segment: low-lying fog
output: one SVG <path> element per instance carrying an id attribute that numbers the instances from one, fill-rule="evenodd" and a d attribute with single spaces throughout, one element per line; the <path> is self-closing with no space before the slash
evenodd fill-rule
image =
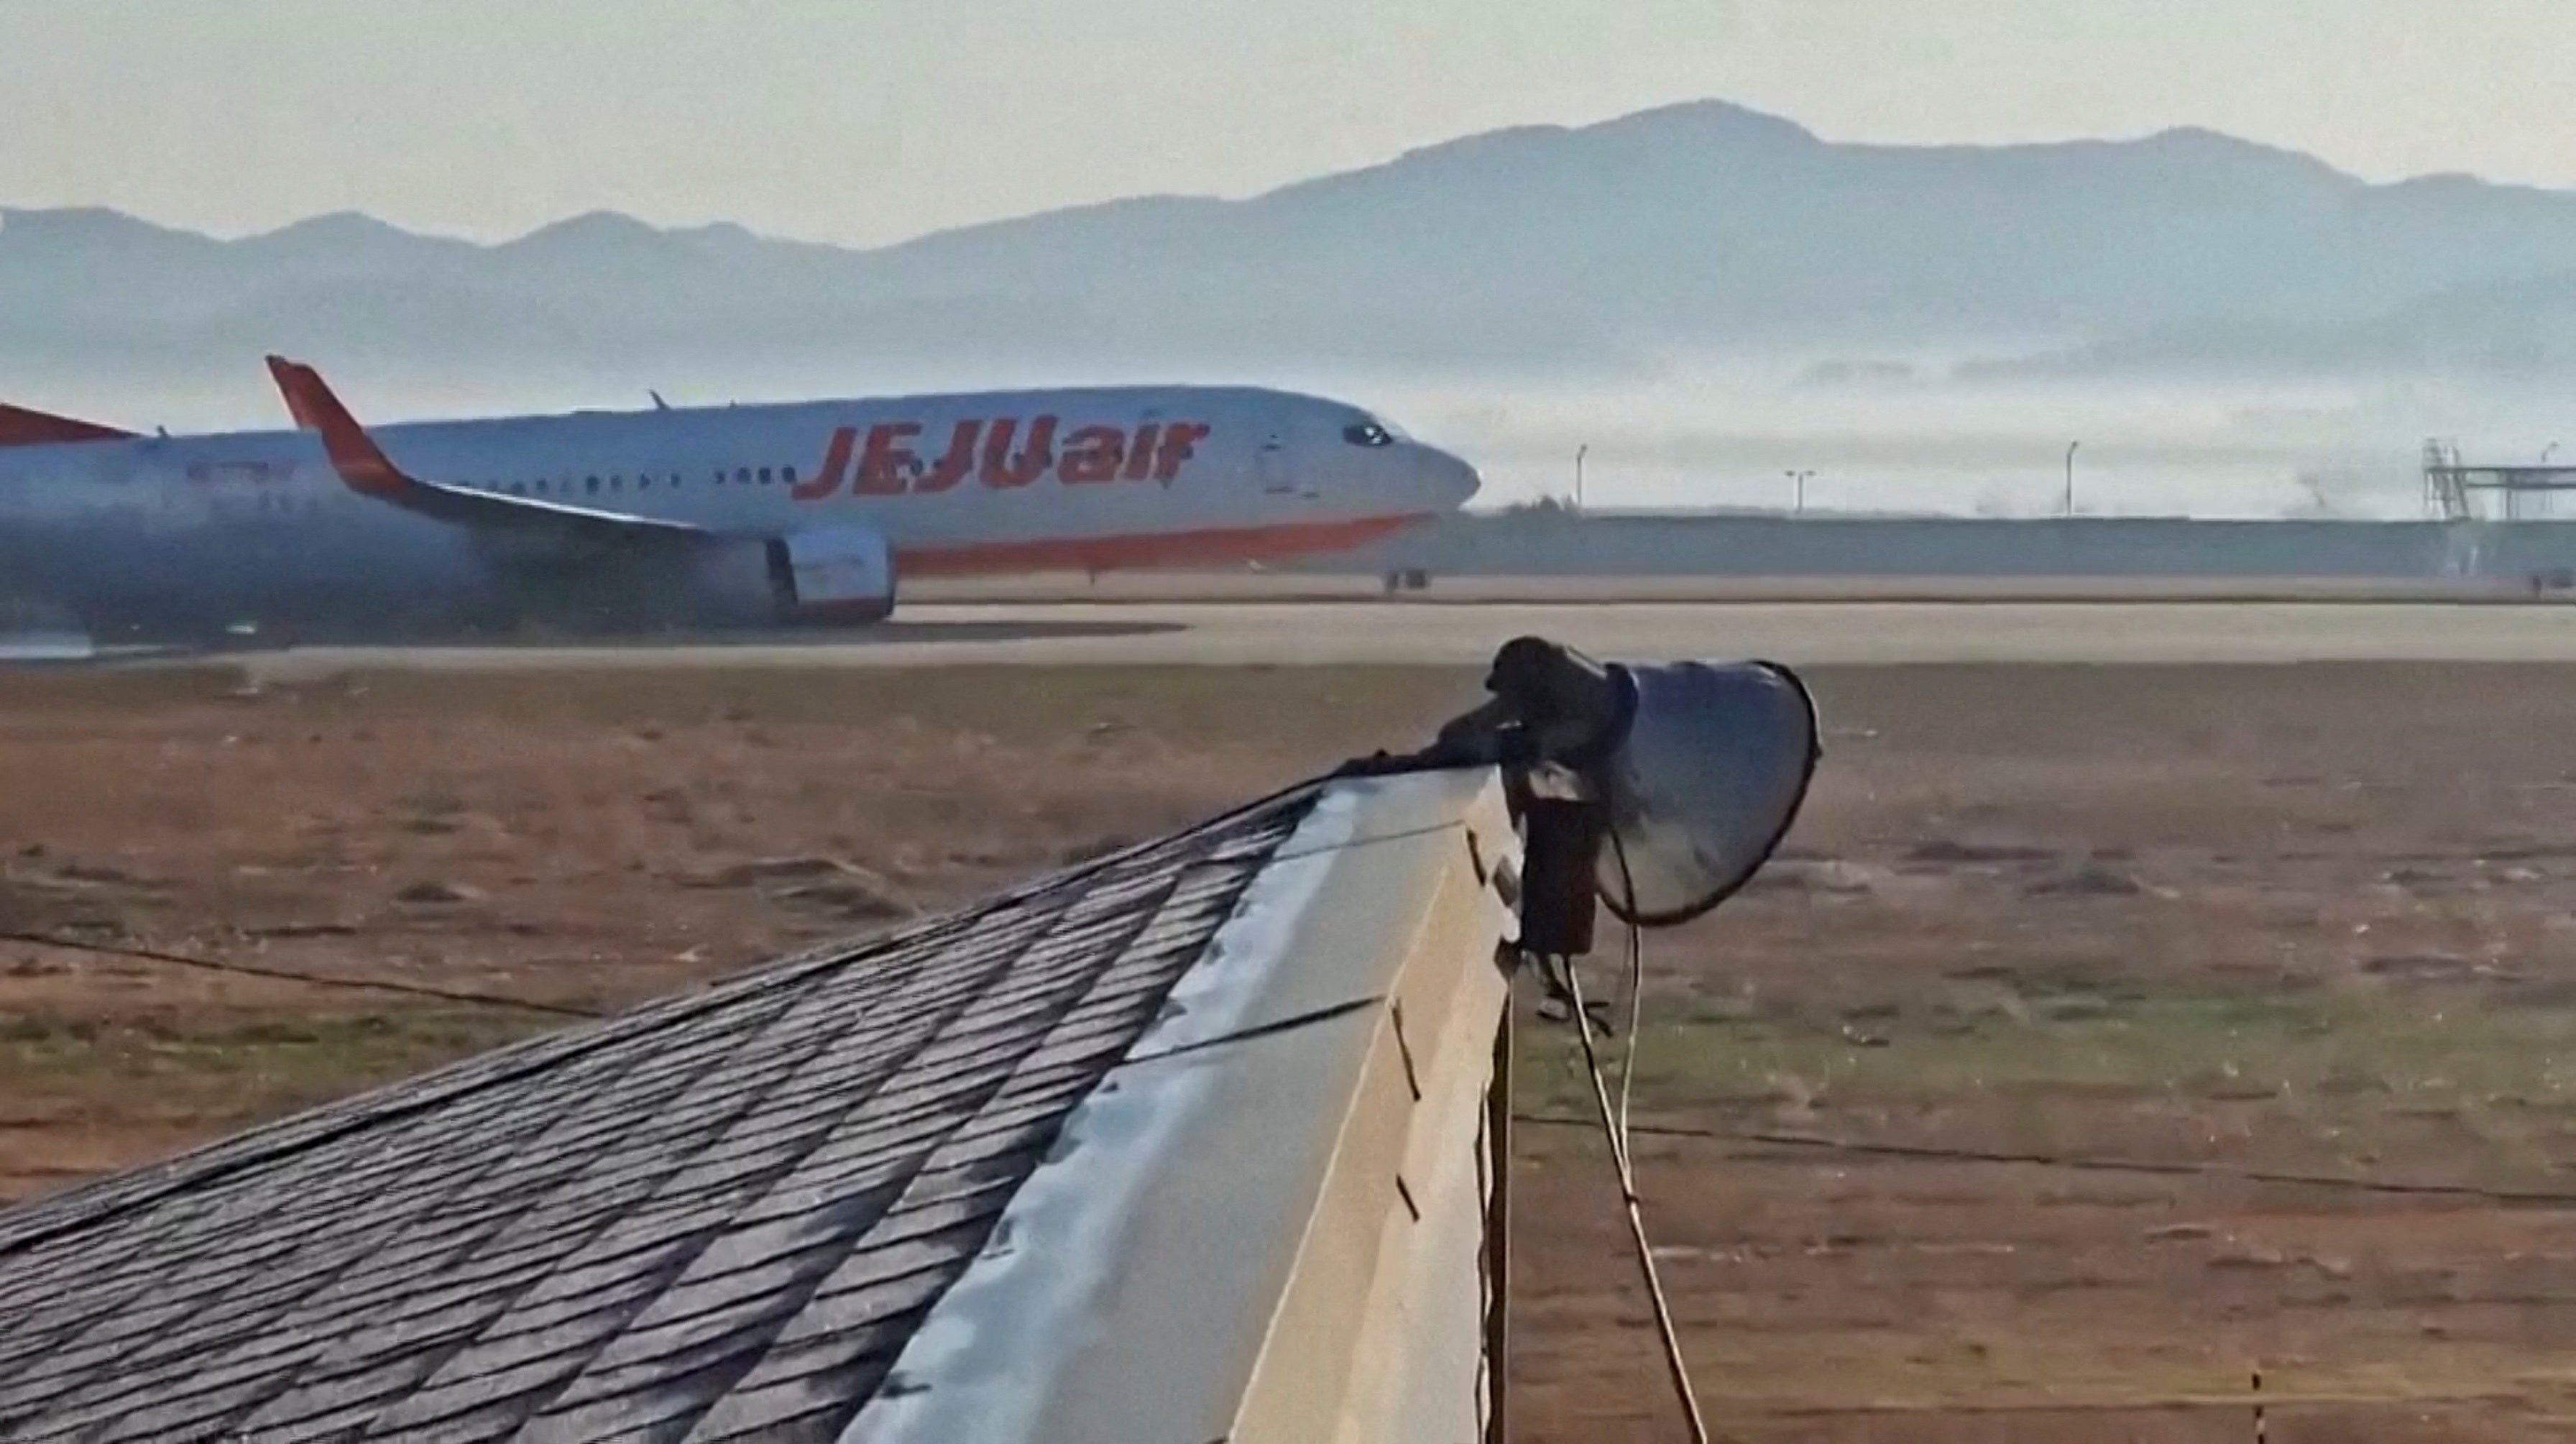
<path id="1" fill-rule="evenodd" d="M 1692 363 L 1651 375 L 1579 380 L 1441 375 L 1353 366 L 1080 369 L 1034 363 L 766 357 L 747 351 L 730 358 L 637 359 L 533 369 L 439 368 L 364 356 L 316 358 L 364 420 L 642 406 L 654 388 L 673 404 L 1153 379 L 1255 382 L 1315 391 L 1361 403 L 1475 461 L 1489 478 L 1482 508 L 1573 493 L 1577 448 L 1584 448 L 1585 502 L 1594 509 L 1790 508 L 1803 470 L 1808 509 L 2041 517 L 2066 505 L 2068 443 L 2074 443 L 2074 510 L 2085 515 L 2407 518 L 2423 515 L 2419 452 L 2426 437 L 2454 438 L 2471 460 L 2538 461 L 2563 436 L 2576 445 L 2576 389 L 2480 377 L 2355 380 L 2123 380 L 2034 383 L 1955 380 L 1944 360 L 1835 357 Z M 142 428 L 193 430 L 279 427 L 285 420 L 255 356 L 225 371 L 184 363 L 161 375 L 77 376 L 0 365 L 0 398 Z"/>

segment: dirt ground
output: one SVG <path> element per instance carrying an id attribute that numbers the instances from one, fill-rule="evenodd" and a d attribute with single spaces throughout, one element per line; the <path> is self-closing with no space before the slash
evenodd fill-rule
<path id="1" fill-rule="evenodd" d="M 1648 939 L 1649 1011 L 1639 1093 L 1641 1185 L 1705 1402 L 1721 1437 L 1764 1442 L 2251 1439 L 2256 1369 L 2274 1441 L 2576 1438 L 2576 669 L 2413 666 L 2242 668 L 1892 668 L 1818 672 L 1829 756 L 1787 859 L 1712 919 Z M 618 1005 L 1185 822 L 1354 752 L 1411 741 L 1474 694 L 1472 671 L 1016 669 L 539 676 L 361 675 L 251 691 L 223 672 L 0 676 L 0 926 L 305 971 L 471 989 L 584 1008 Z M 555 1022 L 553 1018 L 0 943 L 0 1196 L 27 1196 Z M 1524 1025 L 1516 1232 L 1515 1435 L 1532 1441 L 1677 1438 L 1601 1150 L 1581 1128 L 1566 1036 Z"/>

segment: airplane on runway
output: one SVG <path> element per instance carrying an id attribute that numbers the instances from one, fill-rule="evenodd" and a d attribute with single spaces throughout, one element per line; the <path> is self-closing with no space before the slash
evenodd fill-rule
<path id="1" fill-rule="evenodd" d="M 1348 403 L 1270 389 L 1205 386 L 1116 387 L 719 406 L 361 426 L 311 366 L 274 356 L 268 364 L 298 430 L 175 437 L 138 435 L 50 414 L 0 406 L 0 599 L 60 609 L 102 639 L 413 635 L 499 630 L 540 619 L 591 632 L 873 622 L 892 613 L 901 581 L 925 576 L 1240 563 L 1348 548 L 1462 506 L 1479 487 L 1469 464 Z"/>

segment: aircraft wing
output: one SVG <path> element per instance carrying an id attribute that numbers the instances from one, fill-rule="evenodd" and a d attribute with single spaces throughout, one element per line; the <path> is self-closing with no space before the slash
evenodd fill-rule
<path id="1" fill-rule="evenodd" d="M 0 403 L 0 446 L 45 445 L 131 438 L 133 433 L 93 423 Z"/>
<path id="2" fill-rule="evenodd" d="M 687 522 L 553 502 L 414 477 L 398 468 L 337 398 L 313 367 L 272 355 L 267 365 L 298 425 L 319 432 L 332 465 L 345 484 L 354 492 L 439 520 L 483 530 L 582 543 L 633 544 L 686 544 L 715 537 L 716 533 Z"/>

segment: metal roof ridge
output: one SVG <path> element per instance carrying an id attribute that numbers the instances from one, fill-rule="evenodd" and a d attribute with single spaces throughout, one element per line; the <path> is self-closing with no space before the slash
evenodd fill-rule
<path id="1" fill-rule="evenodd" d="M 1159 1438 L 1325 1437 L 1327 1432 L 1235 1432 L 1246 1410 L 1278 1414 L 1277 1379 L 1351 1384 L 1365 1372 L 1349 1352 L 1358 1330 L 1335 1337 L 1281 1324 L 1284 1312 L 1364 1314 L 1370 1296 L 1404 1294 L 1401 1254 L 1357 1279 L 1334 1277 L 1332 1235 L 1372 1234 L 1405 1191 L 1390 1175 L 1358 1189 L 1375 1202 L 1351 1205 L 1349 1178 L 1379 1171 L 1412 1122 L 1427 1125 L 1411 1149 L 1461 1157 L 1481 1138 L 1459 1133 L 1457 1099 L 1475 1119 L 1491 1076 L 1490 1047 L 1480 1045 L 1435 1078 L 1451 1107 L 1393 1094 L 1435 1035 L 1494 1034 L 1507 990 L 1494 951 L 1511 923 L 1487 870 L 1516 849 L 1495 773 L 1475 769 L 1333 782 L 1267 862 L 1193 967 L 1175 983 L 1164 1014 L 1066 1119 L 1058 1140 L 1006 1207 L 990 1240 L 914 1331 L 886 1384 L 839 1436 L 852 1444 Z M 1299 1387 L 1299 1410 L 1370 1407 L 1340 1390 Z M 1449 1190 L 1448 1207 L 1484 1203 Z"/>

